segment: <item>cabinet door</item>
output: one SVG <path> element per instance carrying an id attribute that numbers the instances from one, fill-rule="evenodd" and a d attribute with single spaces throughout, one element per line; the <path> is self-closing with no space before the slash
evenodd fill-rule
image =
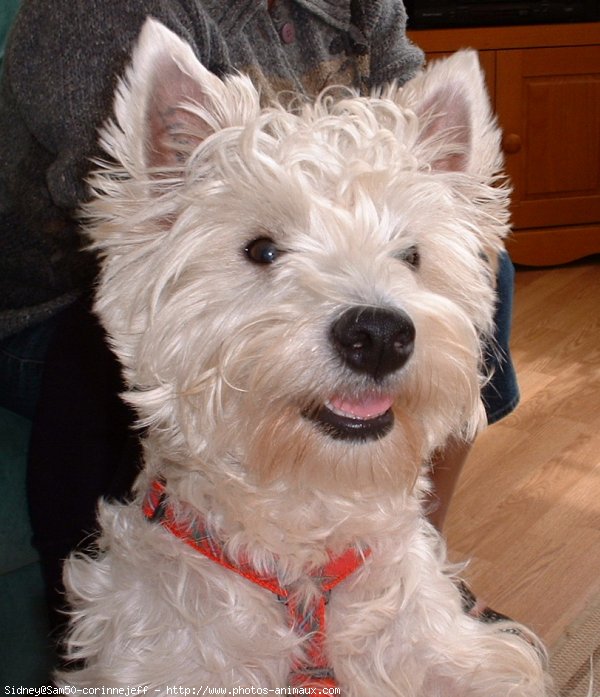
<path id="1" fill-rule="evenodd" d="M 581 46 L 498 51 L 496 67 L 496 106 L 504 133 L 503 143 L 506 155 L 506 166 L 514 187 L 513 202 L 513 229 L 582 225 L 600 222 L 600 46 Z"/>

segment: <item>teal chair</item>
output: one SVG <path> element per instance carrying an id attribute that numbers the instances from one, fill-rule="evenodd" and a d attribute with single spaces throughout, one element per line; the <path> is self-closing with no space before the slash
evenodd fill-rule
<path id="1" fill-rule="evenodd" d="M 20 0 L 3 0 L 0 4 L 0 65 L 4 55 L 4 49 L 7 36 L 14 17 L 20 3 Z"/>
<path id="2" fill-rule="evenodd" d="M 31 425 L 27 419 L 0 407 L 0 659 L 0 686 L 35 687 L 48 683 L 53 660 L 43 582 L 38 555 L 31 544 L 31 529 L 28 514 L 26 495 L 27 450 Z M 0 0 L 0 65 L 3 58 L 6 39 L 20 0 Z"/>
<path id="3" fill-rule="evenodd" d="M 28 515 L 26 495 L 26 470 L 30 423 L 26 419 L 0 407 L 0 490 L 2 499 L 0 513 L 0 684 L 33 687 L 47 683 L 53 661 L 43 583 L 38 555 L 31 545 L 31 529 Z"/>

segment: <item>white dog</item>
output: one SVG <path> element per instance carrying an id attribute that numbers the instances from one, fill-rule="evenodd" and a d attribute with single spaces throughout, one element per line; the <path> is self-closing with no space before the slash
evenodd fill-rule
<path id="1" fill-rule="evenodd" d="M 348 91 L 323 93 L 314 104 L 262 107 L 251 81 L 237 74 L 222 81 L 205 70 L 185 43 L 152 19 L 148 20 L 116 98 L 115 119 L 102 130 L 102 144 L 112 161 L 93 176 L 94 198 L 87 209 L 88 231 L 104 261 L 96 306 L 121 362 L 144 433 L 145 463 L 133 503 L 100 505 L 101 536 L 96 553 L 71 557 L 64 572 L 73 612 L 67 652 L 82 665 L 58 680 L 78 686 L 142 686 L 164 695 L 172 688 L 225 689 L 237 694 L 342 694 L 348 697 L 540 697 L 550 694 L 539 652 L 506 624 L 483 624 L 464 613 L 441 540 L 423 516 L 427 458 L 451 436 L 471 438 L 482 425 L 480 343 L 492 328 L 494 260 L 507 230 L 507 190 L 499 182 L 499 138 L 475 55 L 466 51 L 432 67 L 407 84 L 363 99 Z"/>

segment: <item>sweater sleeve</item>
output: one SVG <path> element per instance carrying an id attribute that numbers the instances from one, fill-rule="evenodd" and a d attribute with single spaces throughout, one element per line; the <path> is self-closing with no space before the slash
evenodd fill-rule
<path id="1" fill-rule="evenodd" d="M 372 32 L 371 79 L 373 87 L 396 80 L 400 85 L 411 79 L 422 66 L 424 62 L 424 55 L 421 49 L 411 42 L 406 35 L 406 24 L 407 18 L 405 9 L 401 0 L 382 0 L 378 20 Z"/>
<path id="2" fill-rule="evenodd" d="M 104 0 L 97 2 L 82 0 L 25 0 L 14 27 L 7 52 L 4 78 L 6 93 L 10 93 L 10 113 L 1 112 L 0 141 L 4 150 L 2 166 L 4 173 L 18 176 L 18 170 L 45 169 L 45 182 L 51 203 L 60 209 L 72 210 L 85 198 L 84 176 L 89 168 L 89 158 L 96 153 L 97 129 L 110 113 L 116 81 L 126 65 L 134 42 L 146 17 L 153 15 L 197 47 L 197 29 L 179 3 L 169 3 L 164 0 Z"/>

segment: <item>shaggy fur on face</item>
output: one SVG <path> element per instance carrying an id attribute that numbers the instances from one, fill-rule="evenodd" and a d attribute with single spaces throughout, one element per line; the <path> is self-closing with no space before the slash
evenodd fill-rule
<path id="1" fill-rule="evenodd" d="M 549 694 L 538 651 L 518 635 L 465 616 L 441 540 L 422 515 L 422 501 L 428 484 L 422 470 L 434 450 L 453 437 L 472 438 L 486 419 L 481 404 L 481 343 L 492 329 L 494 261 L 507 231 L 507 189 L 502 183 L 499 138 L 475 54 L 464 51 L 432 67 L 401 88 L 392 86 L 364 99 L 347 90 L 328 90 L 311 103 L 263 105 L 249 79 L 239 74 L 221 81 L 202 67 L 186 44 L 155 21 L 148 20 L 116 97 L 114 118 L 100 133 L 107 157 L 90 181 L 95 196 L 84 212 L 89 235 L 103 262 L 96 305 L 129 384 L 125 397 L 136 409 L 144 432 L 145 466 L 130 505 L 100 505 L 101 537 L 95 554 L 71 557 L 64 574 L 73 610 L 68 653 L 83 666 L 59 679 L 78 686 L 147 685 L 161 695 L 168 685 L 283 688 L 304 641 L 289 623 L 284 607 L 268 592 L 206 558 L 142 514 L 141 503 L 151 481 L 160 478 L 182 518 L 201 516 L 230 560 L 247 559 L 257 571 L 275 576 L 302 601 L 316 592 L 309 573 L 348 548 L 370 553 L 361 568 L 334 590 L 327 608 L 326 655 L 345 697 L 542 697 Z"/>

